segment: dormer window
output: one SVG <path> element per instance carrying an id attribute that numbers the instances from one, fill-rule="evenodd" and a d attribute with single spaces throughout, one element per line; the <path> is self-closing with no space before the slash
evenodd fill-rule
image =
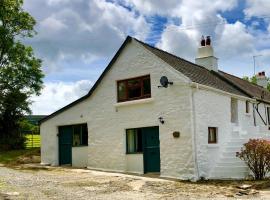
<path id="1" fill-rule="evenodd" d="M 151 92 L 150 75 L 148 75 L 146 76 L 138 77 L 134 78 L 117 81 L 117 90 L 118 102 L 121 102 L 135 100 L 139 99 L 150 98 L 151 96 Z"/>

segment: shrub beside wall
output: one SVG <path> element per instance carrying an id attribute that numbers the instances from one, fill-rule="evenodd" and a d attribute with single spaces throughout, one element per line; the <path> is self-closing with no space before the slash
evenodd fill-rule
<path id="1" fill-rule="evenodd" d="M 266 174 L 270 172 L 270 141 L 263 139 L 250 139 L 248 142 L 243 145 L 240 152 L 236 152 L 236 156 L 240 158 L 241 160 L 245 161 L 249 168 L 253 173 L 255 179 L 258 180 L 265 178 Z"/>

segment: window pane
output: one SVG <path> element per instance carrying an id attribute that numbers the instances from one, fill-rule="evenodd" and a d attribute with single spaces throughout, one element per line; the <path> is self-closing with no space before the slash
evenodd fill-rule
<path id="1" fill-rule="evenodd" d="M 141 97 L 141 82 L 139 78 L 139 80 L 137 79 L 133 80 L 129 80 L 128 83 L 128 98 L 132 98 Z"/>
<path id="2" fill-rule="evenodd" d="M 135 131 L 134 129 L 129 129 L 131 130 L 127 130 L 127 151 L 128 153 L 132 153 L 135 152 L 135 143 L 134 139 Z"/>
<path id="3" fill-rule="evenodd" d="M 126 82 L 118 82 L 118 100 L 125 100 L 126 98 Z"/>
<path id="4" fill-rule="evenodd" d="M 146 78 L 148 79 L 144 79 L 143 82 L 143 91 L 144 95 L 149 94 L 151 94 L 151 89 L 150 78 Z"/>
<path id="5" fill-rule="evenodd" d="M 143 151 L 142 146 L 142 133 L 141 129 L 137 129 L 137 138 L 136 145 L 137 149 L 136 147 L 137 151 L 138 152 L 142 152 Z"/>
<path id="6" fill-rule="evenodd" d="M 246 101 L 246 113 L 249 113 L 250 112 L 249 103 L 250 102 Z"/>
<path id="7" fill-rule="evenodd" d="M 81 126 L 79 125 L 77 125 L 73 127 L 73 146 L 77 146 L 81 145 L 81 138 L 80 140 L 81 132 Z"/>
<path id="8" fill-rule="evenodd" d="M 208 143 L 217 143 L 217 128 L 213 127 L 209 127 L 208 130 Z"/>
<path id="9" fill-rule="evenodd" d="M 82 127 L 82 140 L 81 144 L 84 145 L 88 145 L 88 133 L 87 124 L 83 124 Z"/>
<path id="10" fill-rule="evenodd" d="M 127 153 L 134 153 L 141 152 L 143 151 L 142 144 L 142 133 L 141 129 L 130 129 L 128 130 L 127 131 Z"/>

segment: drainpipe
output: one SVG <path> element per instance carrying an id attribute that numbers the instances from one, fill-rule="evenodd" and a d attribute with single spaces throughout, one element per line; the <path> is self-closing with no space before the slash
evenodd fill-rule
<path id="1" fill-rule="evenodd" d="M 195 152 L 194 154 L 195 170 L 197 172 L 195 172 L 197 176 L 197 179 L 201 178 L 200 177 L 198 164 L 197 153 L 197 143 L 196 126 L 196 122 L 195 109 L 194 96 L 194 92 L 192 88 L 191 93 L 192 109 L 193 125 L 193 152 Z M 197 91 L 198 90 L 199 86 L 197 82 L 196 87 Z"/>

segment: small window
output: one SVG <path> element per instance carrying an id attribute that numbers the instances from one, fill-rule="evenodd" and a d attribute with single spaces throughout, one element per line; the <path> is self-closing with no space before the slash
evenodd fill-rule
<path id="1" fill-rule="evenodd" d="M 130 79 L 122 80 L 117 82 L 117 97 L 118 102 L 128 101 L 133 100 L 147 98 L 151 97 L 151 92 L 150 75 L 145 76 Z"/>
<path id="2" fill-rule="evenodd" d="M 267 107 L 267 115 L 268 121 L 268 125 L 270 125 L 270 107 Z"/>
<path id="3" fill-rule="evenodd" d="M 87 124 L 82 124 L 78 125 L 74 125 L 73 128 L 73 146 L 87 146 L 88 144 L 88 135 Z"/>
<path id="4" fill-rule="evenodd" d="M 126 144 L 127 149 L 126 152 L 129 153 L 138 153 L 142 152 L 142 133 L 141 129 L 128 129 L 126 132 L 126 139 L 127 145 Z"/>
<path id="5" fill-rule="evenodd" d="M 250 113 L 250 105 L 249 101 L 246 101 L 246 113 Z"/>
<path id="6" fill-rule="evenodd" d="M 215 127 L 208 127 L 208 143 L 211 144 L 217 143 L 217 128 Z"/>

